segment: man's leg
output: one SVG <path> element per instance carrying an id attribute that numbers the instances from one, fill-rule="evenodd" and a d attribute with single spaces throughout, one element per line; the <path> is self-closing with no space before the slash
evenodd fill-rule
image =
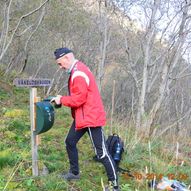
<path id="1" fill-rule="evenodd" d="M 76 175 L 79 174 L 78 156 L 78 151 L 76 145 L 79 140 L 84 134 L 87 130 L 88 129 L 84 129 L 76 131 L 75 128 L 75 121 L 74 121 L 65 140 L 66 148 L 67 151 L 70 164 L 70 172 L 71 172 Z"/>
<path id="2" fill-rule="evenodd" d="M 115 164 L 112 158 L 109 153 L 105 142 L 105 138 L 103 132 L 102 127 L 98 127 L 94 128 L 89 127 L 88 129 L 88 133 L 90 137 L 97 156 L 100 160 L 104 166 L 106 170 L 108 178 L 108 180 L 112 182 L 113 186 L 116 188 L 118 188 L 118 178 Z"/>

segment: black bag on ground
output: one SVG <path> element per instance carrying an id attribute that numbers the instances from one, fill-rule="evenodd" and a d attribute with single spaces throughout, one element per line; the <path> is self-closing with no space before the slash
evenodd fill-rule
<path id="1" fill-rule="evenodd" d="M 124 173 L 128 175 L 128 176 L 133 178 L 134 176 L 130 170 L 128 169 L 124 169 L 120 167 L 119 168 L 119 163 L 120 163 L 122 156 L 123 151 L 124 153 L 124 143 L 121 138 L 116 134 L 112 134 L 114 135 L 110 135 L 106 141 L 106 146 L 107 144 L 108 151 L 116 165 L 117 171 L 123 174 L 124 174 Z M 96 155 L 92 158 L 96 161 L 101 162 L 100 159 L 98 159 Z"/>
<path id="2" fill-rule="evenodd" d="M 120 161 L 121 161 L 122 155 L 122 154 L 124 151 L 124 143 L 120 137 L 118 136 L 120 135 L 114 134 L 110 136 L 109 136 L 107 140 L 106 141 L 107 147 L 108 145 L 108 150 L 113 159 L 117 166 L 118 166 Z"/>
<path id="3" fill-rule="evenodd" d="M 120 163 L 122 156 L 123 151 L 124 153 L 124 143 L 120 137 L 116 134 L 112 134 L 114 135 L 110 135 L 106 141 L 106 144 L 108 148 L 108 151 L 111 156 L 116 164 L 117 168 L 119 164 L 119 161 Z M 97 161 L 101 161 L 96 157 L 98 156 L 94 156 L 93 159 Z"/>

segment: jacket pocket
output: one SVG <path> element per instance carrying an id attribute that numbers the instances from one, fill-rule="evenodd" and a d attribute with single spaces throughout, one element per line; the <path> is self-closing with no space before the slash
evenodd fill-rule
<path id="1" fill-rule="evenodd" d="M 81 107 L 75 110 L 75 117 L 76 125 L 79 126 L 83 126 L 85 118 L 84 110 L 83 107 Z"/>

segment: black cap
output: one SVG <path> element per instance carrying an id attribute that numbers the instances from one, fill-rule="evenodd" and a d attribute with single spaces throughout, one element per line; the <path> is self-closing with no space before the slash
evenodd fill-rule
<path id="1" fill-rule="evenodd" d="M 56 60 L 65 55 L 72 52 L 73 51 L 69 49 L 66 47 L 62 47 L 64 48 L 60 48 L 56 49 L 54 53 L 55 57 Z"/>

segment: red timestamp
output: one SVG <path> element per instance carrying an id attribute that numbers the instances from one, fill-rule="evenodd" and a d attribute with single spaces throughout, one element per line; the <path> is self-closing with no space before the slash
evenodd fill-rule
<path id="1" fill-rule="evenodd" d="M 158 179 L 156 180 L 161 180 L 164 176 L 167 177 L 167 178 L 173 180 L 171 179 L 176 179 L 182 181 L 184 181 L 188 179 L 190 177 L 186 174 L 182 173 L 176 174 L 170 173 L 166 175 L 162 174 L 152 173 L 143 174 L 138 172 L 135 172 L 130 175 L 128 173 L 124 173 L 123 176 L 124 178 L 128 179 L 132 177 L 133 177 L 137 180 L 142 180 L 144 179 L 149 180 Z"/>
<path id="2" fill-rule="evenodd" d="M 186 174 L 184 173 L 172 174 L 174 173 L 170 173 L 168 174 L 167 175 L 168 179 L 172 179 L 170 180 L 176 179 L 184 181 L 182 180 L 186 180 L 190 177 Z"/>

